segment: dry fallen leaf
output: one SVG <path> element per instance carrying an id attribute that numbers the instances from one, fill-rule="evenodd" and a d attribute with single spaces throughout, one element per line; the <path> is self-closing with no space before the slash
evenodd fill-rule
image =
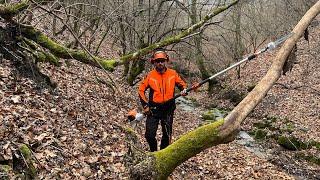
<path id="1" fill-rule="evenodd" d="M 54 152 L 47 149 L 43 151 L 45 152 L 44 153 L 46 157 L 53 158 L 57 156 Z"/>
<path id="2" fill-rule="evenodd" d="M 40 135 L 33 138 L 34 139 L 38 141 L 39 142 L 43 142 L 41 141 L 49 135 L 47 133 L 44 133 L 40 134 Z"/>
<path id="3" fill-rule="evenodd" d="M 12 102 L 16 104 L 21 102 L 21 96 L 15 95 L 11 97 L 11 100 L 14 101 Z"/>

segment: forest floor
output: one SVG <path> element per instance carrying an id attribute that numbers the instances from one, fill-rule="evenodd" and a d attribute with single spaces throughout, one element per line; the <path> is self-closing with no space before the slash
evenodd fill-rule
<path id="1" fill-rule="evenodd" d="M 18 70 L 13 62 L 3 59 L 0 64 L 0 177 L 10 179 L 20 177 L 17 172 L 23 170 L 24 163 L 16 164 L 17 158 L 21 157 L 17 148 L 22 142 L 30 147 L 39 179 L 128 179 L 129 171 L 124 162 L 127 150 L 125 133 L 121 130 L 120 126 L 129 126 L 126 117 L 128 111 L 139 106 L 137 94 L 137 85 L 133 87 L 125 85 L 121 73 L 121 69 L 111 74 L 75 61 L 67 61 L 60 67 L 42 64 L 40 69 L 46 74 L 57 84 L 57 88 L 53 89 L 37 83 Z M 319 147 L 311 147 L 306 149 L 288 150 L 278 144 L 272 135 L 282 133 L 289 137 L 295 137 L 304 142 L 320 142 L 320 30 L 317 26 L 310 29 L 310 43 L 302 39 L 298 42 L 297 63 L 290 72 L 280 78 L 263 100 L 246 119 L 241 126 L 242 131 L 249 132 L 256 129 L 257 122 L 264 123 L 268 121 L 270 126 L 261 127 L 267 135 L 255 141 L 253 146 L 257 147 L 263 156 L 258 155 L 247 146 L 235 141 L 207 149 L 179 166 L 169 178 L 174 179 L 320 179 L 320 167 L 319 163 L 320 153 Z M 241 67 L 241 79 L 236 78 L 236 71 L 231 71 L 219 79 L 224 89 L 217 89 L 215 95 L 207 95 L 204 87 L 198 92 L 191 93 L 187 98 L 199 104 L 191 111 L 185 111 L 178 105 L 175 114 L 173 140 L 187 132 L 196 128 L 202 123 L 201 114 L 212 107 L 227 110 L 232 110 L 236 106 L 231 100 L 225 97 L 227 91 L 233 90 L 244 95 L 248 93 L 248 88 L 258 82 L 266 73 L 276 53 L 274 50 Z M 146 151 L 147 147 L 144 137 L 144 125 L 142 121 L 134 127 Z M 101 83 L 101 79 L 108 81 L 108 73 L 117 85 L 117 89 L 112 89 L 105 83 Z M 5 170 L 4 165 L 10 165 Z"/>

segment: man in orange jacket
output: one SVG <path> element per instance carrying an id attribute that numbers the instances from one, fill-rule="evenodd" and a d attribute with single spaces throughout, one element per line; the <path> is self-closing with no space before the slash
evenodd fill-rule
<path id="1" fill-rule="evenodd" d="M 157 151 L 157 145 L 156 134 L 158 127 L 160 121 L 162 128 L 162 137 L 161 142 L 160 149 L 167 147 L 171 142 L 172 131 L 173 117 L 174 111 L 176 107 L 175 102 L 172 98 L 174 97 L 175 85 L 181 90 L 181 95 L 185 96 L 187 93 L 186 89 L 187 85 L 181 78 L 175 70 L 166 67 L 166 63 L 169 59 L 168 55 L 162 50 L 157 50 L 153 55 L 151 62 L 154 66 L 153 70 L 147 74 L 146 78 L 142 81 L 139 87 L 139 97 L 142 105 L 144 109 L 144 113 L 147 115 L 145 137 L 149 145 L 151 152 Z M 150 89 L 148 101 L 145 95 L 146 89 Z"/>

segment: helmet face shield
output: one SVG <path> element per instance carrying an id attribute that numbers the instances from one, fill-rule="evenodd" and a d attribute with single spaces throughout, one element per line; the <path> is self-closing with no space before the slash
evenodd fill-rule
<path id="1" fill-rule="evenodd" d="M 164 59 L 160 58 L 162 59 L 156 59 L 155 58 L 154 63 L 163 63 L 167 61 L 168 60 Z"/>

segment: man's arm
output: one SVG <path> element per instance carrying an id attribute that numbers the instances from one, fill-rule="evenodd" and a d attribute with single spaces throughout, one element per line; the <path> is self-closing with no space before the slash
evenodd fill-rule
<path id="1" fill-rule="evenodd" d="M 148 102 L 146 96 L 145 97 L 145 92 L 149 86 L 148 80 L 148 76 L 146 76 L 139 86 L 139 91 L 138 91 L 141 104 L 144 107 L 142 108 L 146 108 L 148 106 Z"/>
<path id="2" fill-rule="evenodd" d="M 176 79 L 175 77 L 176 81 L 177 82 L 175 82 L 179 89 L 180 90 L 182 91 L 183 90 L 187 88 L 187 86 L 186 82 L 182 80 L 182 78 L 178 75 L 180 74 L 176 73 Z"/>

